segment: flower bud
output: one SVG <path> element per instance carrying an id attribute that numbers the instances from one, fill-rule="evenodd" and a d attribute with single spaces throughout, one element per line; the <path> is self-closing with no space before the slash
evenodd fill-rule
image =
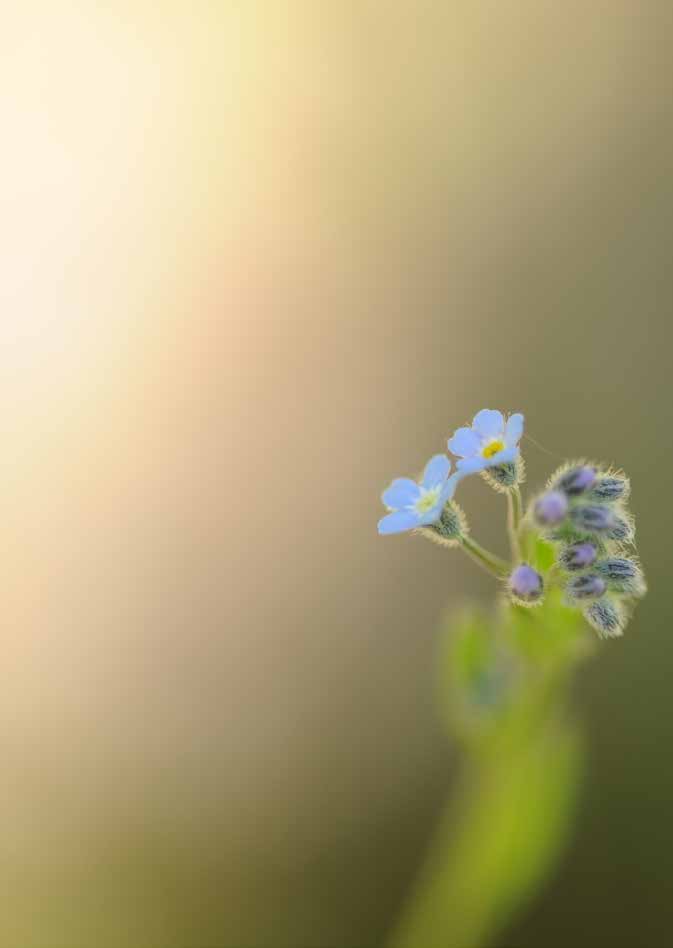
<path id="1" fill-rule="evenodd" d="M 577 543 L 563 549 L 559 555 L 559 560 L 562 566 L 567 570 L 572 571 L 584 569 L 593 564 L 597 556 L 597 549 L 592 543 L 586 542 L 584 543 Z"/>
<path id="2" fill-rule="evenodd" d="M 633 534 L 632 525 L 626 520 L 618 515 L 609 507 L 597 505 L 577 507 L 570 511 L 570 516 L 576 529 L 583 533 L 598 534 L 610 539 L 623 541 L 631 539 Z"/>
<path id="3" fill-rule="evenodd" d="M 596 480 L 596 469 L 586 465 L 572 468 L 563 474 L 556 484 L 556 488 L 571 496 L 576 496 L 584 492 L 593 486 Z"/>
<path id="4" fill-rule="evenodd" d="M 612 512 L 609 508 L 601 506 L 582 506 L 574 509 L 571 513 L 571 518 L 575 526 L 590 533 L 595 532 L 602 533 L 607 531 L 614 526 L 614 517 Z"/>
<path id="5" fill-rule="evenodd" d="M 627 498 L 629 491 L 629 482 L 627 478 L 616 475 L 607 475 L 599 478 L 594 485 L 590 495 L 597 500 L 609 502 Z"/>
<path id="6" fill-rule="evenodd" d="M 615 515 L 613 524 L 606 535 L 608 539 L 624 542 L 632 542 L 634 535 L 634 528 L 632 522 L 619 516 Z"/>
<path id="7" fill-rule="evenodd" d="M 510 589 L 514 597 L 524 603 L 532 603 L 538 600 L 542 597 L 544 585 L 542 576 L 527 564 L 520 564 L 511 574 L 509 580 Z"/>
<path id="8" fill-rule="evenodd" d="M 583 599 L 598 598 L 603 595 L 606 589 L 606 583 L 604 579 L 599 576 L 594 574 L 573 577 L 566 586 L 566 591 L 569 597 L 573 599 Z"/>
<path id="9" fill-rule="evenodd" d="M 622 634 L 626 618 L 619 605 L 612 600 L 605 597 L 588 605 L 583 611 L 585 617 L 602 638 L 616 637 Z"/>
<path id="10" fill-rule="evenodd" d="M 596 567 L 601 576 L 605 578 L 612 589 L 623 594 L 634 596 L 639 596 L 644 594 L 646 590 L 644 578 L 641 570 L 634 561 L 621 557 L 614 557 L 600 561 Z"/>
<path id="11" fill-rule="evenodd" d="M 566 516 L 568 509 L 568 502 L 565 494 L 559 491 L 549 491 L 541 496 L 535 504 L 534 511 L 534 517 L 538 524 L 542 526 L 553 526 L 559 524 Z"/>

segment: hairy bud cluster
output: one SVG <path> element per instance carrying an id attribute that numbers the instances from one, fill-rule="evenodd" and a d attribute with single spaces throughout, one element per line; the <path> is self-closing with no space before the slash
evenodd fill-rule
<path id="1" fill-rule="evenodd" d="M 625 474 L 585 461 L 570 462 L 555 472 L 542 492 L 529 505 L 525 514 L 520 487 L 525 478 L 525 465 L 519 448 L 524 429 L 524 416 L 518 412 L 506 416 L 499 410 L 483 409 L 475 415 L 470 426 L 457 427 L 446 446 L 457 459 L 454 463 L 445 453 L 432 455 L 418 478 L 396 477 L 380 495 L 387 512 L 376 525 L 380 536 L 413 532 L 446 547 L 458 547 L 472 560 L 501 582 L 515 607 L 548 604 L 542 615 L 561 607 L 563 596 L 567 604 L 581 612 L 602 637 L 621 635 L 633 601 L 647 591 L 642 571 L 630 549 L 634 540 L 634 521 L 626 505 L 631 490 Z M 481 546 L 470 533 L 464 514 L 453 498 L 461 480 L 478 473 L 495 489 L 507 496 L 507 528 L 510 556 L 507 560 Z M 576 615 L 574 627 L 582 625 Z"/>
<path id="2" fill-rule="evenodd" d="M 587 620 L 603 638 L 621 635 L 633 600 L 645 594 L 646 587 L 642 570 L 634 558 L 625 554 L 625 546 L 634 543 L 634 520 L 625 505 L 629 495 L 629 481 L 621 472 L 601 471 L 596 465 L 578 462 L 563 467 L 552 476 L 545 492 L 537 498 L 532 507 L 532 519 L 545 537 L 557 547 L 557 563 L 564 577 L 564 587 L 567 602 L 581 609 Z"/>

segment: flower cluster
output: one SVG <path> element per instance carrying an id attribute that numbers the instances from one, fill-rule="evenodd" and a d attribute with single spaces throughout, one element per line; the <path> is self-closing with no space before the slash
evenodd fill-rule
<path id="1" fill-rule="evenodd" d="M 451 461 L 444 455 L 436 455 L 428 463 L 418 483 L 407 478 L 398 478 L 382 493 L 382 500 L 391 512 L 379 521 L 378 529 L 381 534 L 397 533 L 421 527 L 435 526 L 440 522 L 442 513 L 454 495 L 458 482 L 468 474 L 491 471 L 499 484 L 513 486 L 517 481 L 517 464 L 519 460 L 519 444 L 523 431 L 524 417 L 520 414 L 513 414 L 506 421 L 500 411 L 484 409 L 474 417 L 471 427 L 460 427 L 448 441 L 448 448 L 458 459 L 455 472 L 450 477 Z"/>
<path id="2" fill-rule="evenodd" d="M 556 562 L 568 604 L 579 607 L 588 621 L 602 637 L 621 636 L 634 600 L 645 595 L 646 585 L 642 571 L 633 553 L 635 531 L 633 519 L 626 505 L 630 491 L 629 480 L 620 472 L 604 471 L 594 464 L 576 462 L 562 466 L 549 480 L 546 491 L 533 504 L 531 514 L 533 520 L 556 550 Z"/>
<path id="3" fill-rule="evenodd" d="M 601 637 L 621 635 L 634 601 L 646 591 L 643 573 L 631 550 L 634 538 L 634 523 L 626 505 L 630 485 L 625 475 L 584 462 L 567 463 L 552 476 L 544 493 L 534 498 L 524 518 L 520 489 L 525 470 L 519 447 L 525 420 L 518 412 L 506 418 L 500 411 L 485 409 L 476 414 L 470 426 L 458 428 L 448 441 L 448 448 L 457 458 L 455 472 L 445 453 L 431 457 L 418 481 L 405 478 L 395 479 L 381 496 L 389 512 L 377 524 L 380 535 L 414 531 L 447 546 L 459 546 L 475 561 L 506 583 L 507 593 L 514 602 L 528 607 L 542 602 L 546 591 L 554 586 L 562 586 L 567 604 L 580 610 Z M 453 498 L 461 479 L 479 472 L 493 488 L 508 495 L 508 527 L 512 557 L 510 563 L 484 549 L 470 535 L 464 514 Z M 534 553 L 540 543 L 554 549 L 554 565 L 542 569 Z"/>

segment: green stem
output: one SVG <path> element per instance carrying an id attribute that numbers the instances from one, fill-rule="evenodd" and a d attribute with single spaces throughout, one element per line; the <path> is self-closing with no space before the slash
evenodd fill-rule
<path id="1" fill-rule="evenodd" d="M 523 515 L 523 506 L 520 488 L 516 485 L 507 492 L 508 502 L 508 529 L 512 554 L 516 563 L 522 560 L 521 548 L 520 537 L 519 533 Z"/>
<path id="2" fill-rule="evenodd" d="M 470 536 L 462 536 L 460 539 L 461 546 L 470 558 L 484 568 L 490 573 L 498 578 L 502 578 L 508 576 L 511 570 L 510 564 L 496 555 L 485 549 Z"/>
<path id="3" fill-rule="evenodd" d="M 480 948 L 492 939 L 528 900 L 552 869 L 570 832 L 582 761 L 581 740 L 572 722 L 560 721 L 555 728 L 544 729 L 542 733 L 512 735 L 508 747 L 492 748 L 468 761 L 454 798 L 448 803 L 419 879 L 389 940 L 389 948 Z"/>

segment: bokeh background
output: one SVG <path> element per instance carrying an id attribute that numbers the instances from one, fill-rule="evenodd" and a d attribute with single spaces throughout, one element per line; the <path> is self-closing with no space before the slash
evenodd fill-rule
<path id="1" fill-rule="evenodd" d="M 439 726 L 433 689 L 440 617 L 466 597 L 489 601 L 492 583 L 459 557 L 412 538 L 377 538 L 380 490 L 392 476 L 415 472 L 455 428 L 483 406 L 526 413 L 528 479 L 534 486 L 565 456 L 597 457 L 623 465 L 632 476 L 640 549 L 652 589 L 622 641 L 607 643 L 583 673 L 577 696 L 591 752 L 575 837 L 555 877 L 497 943 L 501 946 L 659 946 L 673 927 L 671 540 L 673 534 L 672 267 L 673 193 L 673 7 L 665 0 L 455 2 L 312 0 L 230 2 L 29 0 L 4 10 L 0 47 L 0 372 L 2 560 L 0 943 L 15 948 L 355 948 L 382 944 L 408 891 L 461 761 Z M 476 479 L 460 488 L 475 534 L 502 548 L 502 501 Z"/>

